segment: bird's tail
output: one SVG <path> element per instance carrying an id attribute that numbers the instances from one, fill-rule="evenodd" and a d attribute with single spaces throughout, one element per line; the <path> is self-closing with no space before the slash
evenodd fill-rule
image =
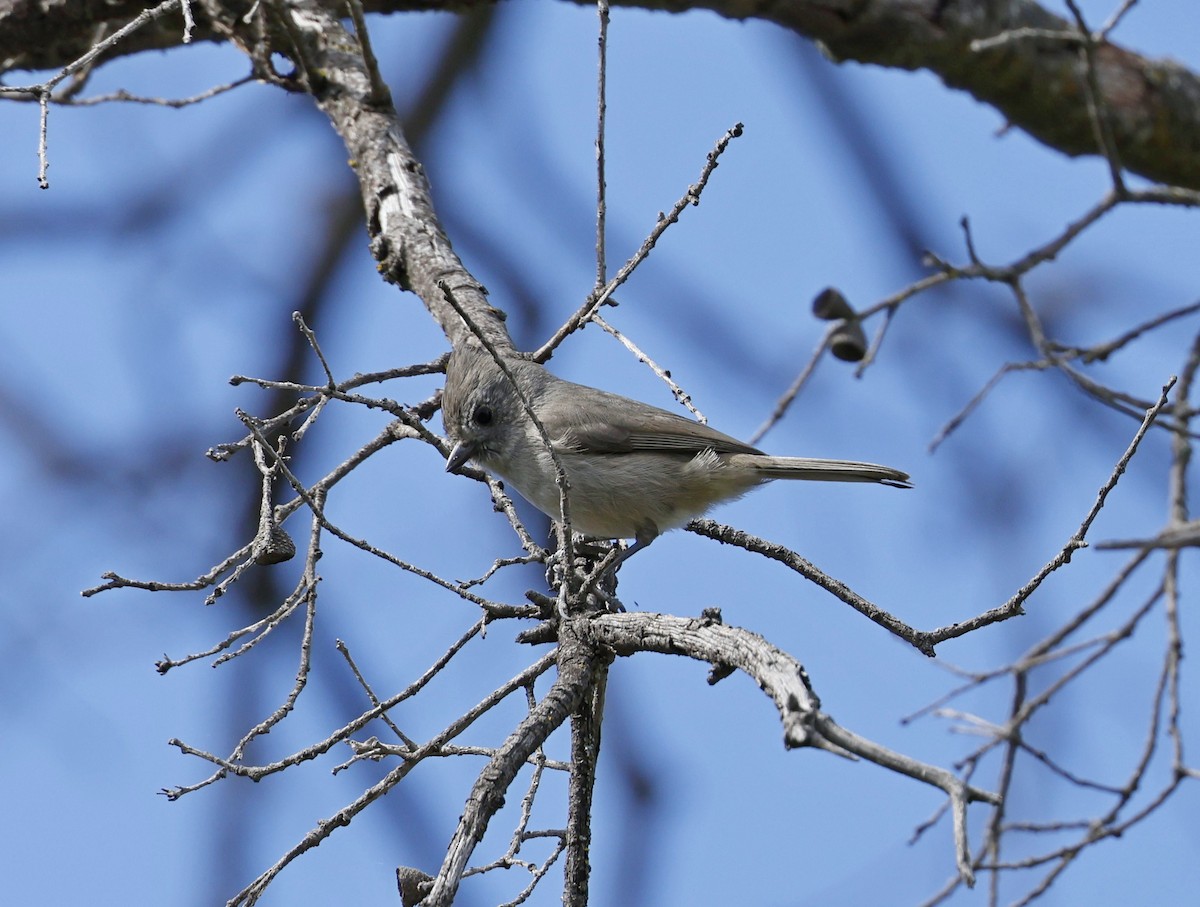
<path id="1" fill-rule="evenodd" d="M 764 479 L 794 479 L 816 481 L 857 482 L 875 482 L 895 487 L 907 488 L 912 487 L 909 474 L 890 467 L 870 463 L 825 459 L 781 457 L 747 454 L 732 454 L 727 457 L 728 465 L 752 469 L 760 473 Z"/>

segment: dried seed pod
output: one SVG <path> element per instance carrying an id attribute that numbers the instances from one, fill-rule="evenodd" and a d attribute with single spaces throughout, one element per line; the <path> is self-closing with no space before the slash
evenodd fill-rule
<path id="1" fill-rule="evenodd" d="M 813 300 L 813 313 L 818 318 L 831 321 L 836 320 L 841 322 L 834 326 L 830 336 L 829 347 L 834 356 L 844 361 L 859 362 L 866 356 L 867 342 L 856 313 L 839 290 L 830 286 L 820 292 Z"/>
<path id="2" fill-rule="evenodd" d="M 834 356 L 843 361 L 856 362 L 860 361 L 865 357 L 868 347 L 866 338 L 860 323 L 856 318 L 841 322 L 835 329 L 830 339 L 830 349 Z"/>
<path id="3" fill-rule="evenodd" d="M 812 305 L 814 315 L 821 320 L 852 319 L 856 317 L 854 311 L 840 291 L 832 287 L 827 287 L 814 298 Z"/>
<path id="4" fill-rule="evenodd" d="M 266 532 L 257 540 L 259 547 L 254 556 L 255 563 L 261 566 L 267 566 L 288 561 L 295 556 L 296 548 L 294 541 L 286 531 L 276 523 L 270 522 Z"/>

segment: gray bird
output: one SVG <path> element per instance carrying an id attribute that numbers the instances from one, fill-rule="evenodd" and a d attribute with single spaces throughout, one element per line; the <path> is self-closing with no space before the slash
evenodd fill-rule
<path id="1" fill-rule="evenodd" d="M 555 464 L 546 439 L 568 477 L 569 518 L 575 532 L 601 539 L 635 539 L 639 548 L 661 534 L 707 512 L 714 504 L 738 498 L 757 485 L 776 479 L 878 483 L 898 487 L 911 487 L 908 474 L 894 468 L 863 462 L 770 456 L 704 424 L 630 398 L 560 379 L 537 363 L 508 356 L 503 361 L 545 432 L 544 438 L 509 379 L 487 351 L 474 342 L 464 342 L 451 354 L 442 402 L 445 429 L 455 445 L 447 460 L 446 471 L 455 471 L 469 460 L 506 482 L 541 511 L 557 521 L 561 514 Z"/>

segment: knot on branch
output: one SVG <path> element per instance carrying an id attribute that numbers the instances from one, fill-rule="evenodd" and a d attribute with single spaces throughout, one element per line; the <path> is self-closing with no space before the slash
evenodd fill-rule
<path id="1" fill-rule="evenodd" d="M 546 580 L 554 597 L 565 604 L 567 613 L 575 615 L 625 611 L 616 596 L 617 572 L 614 568 L 622 552 L 621 548 L 577 541 L 572 547 L 570 564 L 566 564 L 566 558 L 560 549 L 549 561 L 546 572 Z"/>
<path id="2" fill-rule="evenodd" d="M 432 889 L 434 878 L 428 874 L 414 868 L 401 866 L 396 868 L 397 883 L 403 907 L 416 907 Z"/>

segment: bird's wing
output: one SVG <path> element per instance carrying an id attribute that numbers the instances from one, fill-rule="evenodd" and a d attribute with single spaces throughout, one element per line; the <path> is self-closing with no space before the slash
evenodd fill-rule
<path id="1" fill-rule="evenodd" d="M 555 409 L 562 415 L 546 425 L 547 431 L 563 451 L 617 454 L 644 451 L 695 453 L 705 450 L 714 450 L 720 453 L 760 454 L 758 450 L 708 426 L 667 411 L 626 398 L 592 390 L 602 396 L 591 398 L 586 413 L 567 408 Z"/>

